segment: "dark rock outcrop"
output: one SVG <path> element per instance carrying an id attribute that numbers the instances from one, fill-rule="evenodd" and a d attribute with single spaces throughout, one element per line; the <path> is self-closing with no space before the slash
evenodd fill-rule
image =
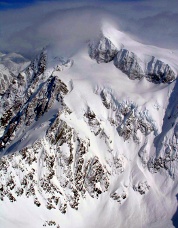
<path id="1" fill-rule="evenodd" d="M 137 55 L 134 53 L 124 48 L 118 50 L 114 45 L 108 38 L 104 37 L 102 37 L 99 41 L 95 41 L 90 43 L 89 46 L 89 56 L 97 61 L 97 63 L 107 63 L 113 60 L 114 60 L 114 65 L 131 79 L 133 80 L 138 79 L 140 80 L 142 77 L 146 77 L 147 80 L 153 83 L 159 84 L 162 83 L 169 83 L 173 82 L 176 78 L 176 75 L 169 65 L 159 60 L 153 56 L 151 60 L 147 63 L 143 63 L 141 59 L 139 59 Z M 146 69 L 143 69 L 143 65 L 146 65 Z"/>
<path id="2" fill-rule="evenodd" d="M 134 53 L 129 51 L 125 49 L 121 49 L 117 54 L 115 58 L 114 59 L 114 65 L 124 73 L 131 79 L 141 79 L 143 77 L 144 73 L 139 63 L 139 61 L 142 62 L 138 58 Z"/>
<path id="3" fill-rule="evenodd" d="M 113 60 L 116 55 L 118 51 L 118 50 L 110 40 L 105 37 L 102 37 L 99 41 L 95 43 L 95 42 L 89 44 L 89 54 L 91 58 L 96 60 L 98 64 L 103 62 L 107 63 Z"/>
<path id="4" fill-rule="evenodd" d="M 146 77 L 150 82 L 157 83 L 170 83 L 176 79 L 176 76 L 174 72 L 169 65 L 159 60 L 154 57 L 152 57 L 151 61 L 148 63 L 147 68 Z"/>

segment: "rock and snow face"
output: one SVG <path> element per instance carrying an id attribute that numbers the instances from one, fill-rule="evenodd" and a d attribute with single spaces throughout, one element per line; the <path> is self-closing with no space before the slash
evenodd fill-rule
<path id="1" fill-rule="evenodd" d="M 9 70 L 9 69 L 2 64 L 0 64 L 0 95 L 4 94 L 7 89 L 12 82 L 13 80 L 13 75 Z"/>
<path id="2" fill-rule="evenodd" d="M 109 39 L 105 37 L 100 37 L 102 38 L 98 40 L 100 41 L 90 43 L 89 46 L 89 54 L 92 59 L 97 59 L 95 60 L 99 63 L 105 62 L 106 63 L 112 61 L 116 55 L 118 51 L 116 47 L 114 45 Z"/>
<path id="3" fill-rule="evenodd" d="M 169 83 L 175 80 L 176 76 L 174 72 L 170 67 L 169 65 L 159 60 L 154 57 L 152 57 L 151 61 L 148 63 L 147 68 L 147 77 L 149 81 L 156 83 Z"/>
<path id="4" fill-rule="evenodd" d="M 178 96 L 177 98 L 178 90 L 178 80 L 177 80 L 174 88 L 169 99 L 169 103 L 166 109 L 162 128 L 162 132 L 155 138 L 154 143 L 156 147 L 156 152 L 150 159 L 148 163 L 149 170 L 152 172 L 158 172 L 162 170 L 163 169 L 167 170 L 172 177 L 175 178 L 175 171 L 177 170 L 178 152 Z"/>
<path id="5" fill-rule="evenodd" d="M 143 53 L 143 59 L 139 58 L 136 53 L 130 51 L 131 47 L 128 45 L 130 49 L 127 49 L 123 43 L 118 44 L 115 40 L 116 45 L 110 40 L 110 36 L 107 33 L 108 37 L 103 36 L 96 41 L 90 42 L 89 47 L 89 54 L 91 58 L 96 60 L 98 64 L 99 63 L 107 63 L 114 60 L 114 65 L 124 73 L 131 79 L 141 79 L 144 75 L 150 82 L 157 83 L 170 83 L 176 79 L 176 74 L 170 66 L 162 61 L 153 56 L 149 56 L 150 61 L 146 60 L 145 62 L 144 54 L 146 57 L 147 53 Z M 133 46 L 136 48 L 137 45 L 135 41 L 128 40 L 126 41 L 132 43 L 133 41 Z M 123 38 L 118 37 L 118 42 L 121 38 L 121 42 L 124 42 L 123 33 L 122 35 L 118 34 Z M 116 35 L 114 33 L 114 38 Z"/>
<path id="6" fill-rule="evenodd" d="M 89 55 L 86 47 L 70 59 L 53 54 L 50 49 L 44 49 L 35 60 L 31 62 L 27 68 L 11 79 L 9 71 L 2 67 L 2 81 L 5 74 L 8 76 L 8 86 L 2 89 L 0 108 L 0 134 L 0 177 L 1 181 L 0 188 L 1 210 L 0 215 L 2 227 L 33 227 L 52 226 L 60 228 L 127 227 L 173 227 L 171 219 L 176 209 L 177 202 L 175 197 L 178 192 L 178 155 L 177 88 L 176 70 L 178 70 L 178 56 L 173 58 L 174 71 L 157 57 L 144 57 L 144 53 L 155 51 L 150 47 L 149 51 L 144 48 L 142 56 L 130 46 L 123 44 L 119 46 L 110 33 L 110 37 L 102 37 L 100 41 L 89 45 Z M 138 80 L 129 80 L 125 74 L 131 79 L 140 79 Z M 10 223 L 15 218 L 16 222 Z M 170 58 L 166 59 L 170 64 Z M 117 39 L 117 34 L 113 37 Z M 23 217 L 18 216 L 23 213 Z"/>
<path id="7" fill-rule="evenodd" d="M 133 52 L 129 52 L 129 51 L 125 49 L 121 49 L 117 54 L 114 59 L 114 62 L 115 66 L 128 76 L 129 78 L 134 80 L 135 79 L 141 79 L 143 77 L 144 73 L 139 63 L 139 59 L 138 58 Z"/>

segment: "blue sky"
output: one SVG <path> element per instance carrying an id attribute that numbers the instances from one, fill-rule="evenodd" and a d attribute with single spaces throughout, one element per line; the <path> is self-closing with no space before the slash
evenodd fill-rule
<path id="1" fill-rule="evenodd" d="M 43 3 L 47 2 L 51 2 L 51 0 L 2 0 L 0 3 L 0 10 L 16 9 L 19 8 L 27 7 L 31 5 L 35 5 L 33 4 L 38 3 L 44 2 Z M 93 0 L 91 1 L 92 0 L 88 1 L 89 2 L 112 2 L 110 3 L 115 2 L 136 2 L 145 1 L 143 0 Z M 65 0 L 54 0 L 52 1 L 61 2 L 68 2 Z M 87 2 L 87 1 L 88 0 L 83 0 L 83 2 Z M 71 0 L 71 2 L 75 2 L 75 0 Z"/>
<path id="2" fill-rule="evenodd" d="M 0 3 L 0 9 L 3 10 L 18 8 L 27 6 L 36 2 L 36 0 L 2 0 Z"/>

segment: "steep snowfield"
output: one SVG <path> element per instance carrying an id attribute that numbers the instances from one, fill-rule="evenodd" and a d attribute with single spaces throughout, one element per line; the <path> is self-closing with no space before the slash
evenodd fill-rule
<path id="1" fill-rule="evenodd" d="M 177 79 L 173 80 L 169 78 L 169 74 L 177 77 L 178 67 L 178 56 L 173 51 L 150 46 L 146 46 L 135 41 L 109 24 L 104 23 L 102 27 L 102 35 L 109 40 L 100 42 L 100 53 L 95 54 L 97 41 L 91 41 L 89 46 L 82 44 L 78 52 L 69 59 L 60 57 L 54 50 L 48 48 L 25 70 L 21 74 L 12 88 L 17 90 L 14 95 L 9 89 L 9 109 L 4 105 L 7 94 L 1 97 L 1 113 L 7 117 L 2 119 L 4 123 L 1 127 L 2 135 L 1 140 L 1 160 L 0 173 L 1 183 L 0 226 L 4 228 L 29 228 L 47 227 L 74 228 L 108 228 L 131 227 L 146 228 L 174 227 L 171 219 L 177 209 L 176 193 L 178 194 L 178 161 L 177 104 Z M 124 49 L 134 53 L 143 71 L 143 76 L 139 79 L 131 80 L 125 70 L 125 65 L 116 67 L 113 59 L 117 53 L 113 52 L 115 46 L 117 51 Z M 147 69 L 153 56 L 159 61 L 159 67 L 155 68 L 150 81 L 145 75 L 150 74 Z M 19 102 L 19 106 L 14 108 L 14 100 Z M 162 76 L 167 77 L 168 81 L 161 81 Z M 154 83 L 154 78 L 159 75 L 160 79 Z M 18 90 L 23 94 L 18 99 Z M 108 51 L 107 42 L 112 49 Z M 95 46 L 94 53 L 89 52 Z M 135 72 L 131 63 L 132 68 L 126 68 Z M 8 116 L 7 110 L 12 114 Z M 98 61 L 99 57 L 103 61 Z M 169 67 L 169 71 L 164 71 Z"/>

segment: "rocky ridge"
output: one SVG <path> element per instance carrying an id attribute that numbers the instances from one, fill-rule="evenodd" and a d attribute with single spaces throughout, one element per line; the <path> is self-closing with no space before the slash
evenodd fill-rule
<path id="1" fill-rule="evenodd" d="M 113 60 L 116 67 L 124 73 L 131 79 L 133 80 L 137 79 L 139 80 L 143 77 L 144 77 L 149 81 L 153 83 L 169 83 L 173 82 L 176 78 L 177 77 L 175 73 L 168 64 L 165 63 L 160 60 L 155 58 L 154 56 L 150 56 L 151 60 L 147 63 L 145 69 L 143 68 L 143 64 L 142 60 L 138 58 L 136 54 L 124 48 L 118 49 L 109 39 L 103 36 L 102 35 L 98 42 L 91 42 L 89 45 L 89 54 L 91 58 L 96 60 L 98 64 L 99 63 L 107 63 Z"/>

